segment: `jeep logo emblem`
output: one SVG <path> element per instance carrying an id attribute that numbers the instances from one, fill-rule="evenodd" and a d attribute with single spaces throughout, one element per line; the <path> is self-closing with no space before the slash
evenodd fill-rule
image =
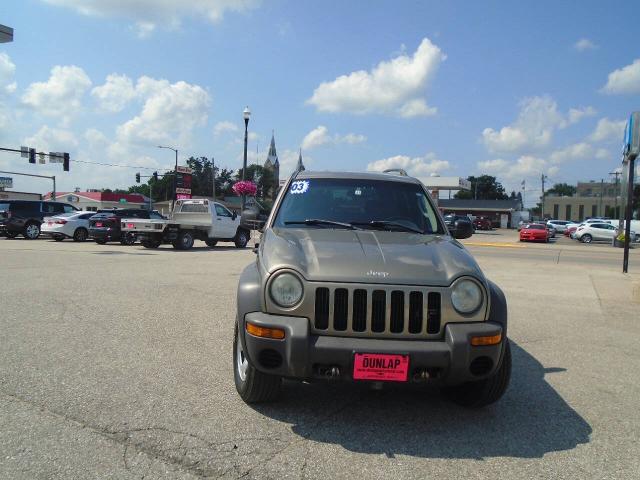
<path id="1" fill-rule="evenodd" d="M 367 276 L 372 277 L 381 278 L 385 278 L 389 276 L 389 274 L 388 272 L 376 271 L 371 270 L 366 273 Z"/>

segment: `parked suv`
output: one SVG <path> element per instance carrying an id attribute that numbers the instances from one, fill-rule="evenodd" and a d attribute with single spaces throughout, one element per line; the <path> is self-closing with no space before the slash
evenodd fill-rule
<path id="1" fill-rule="evenodd" d="M 468 222 L 472 226 L 472 230 L 475 228 L 471 220 L 468 216 L 457 215 L 453 214 L 449 214 L 444 216 L 444 222 L 446 226 L 449 230 L 455 229 L 456 222 Z"/>
<path id="2" fill-rule="evenodd" d="M 511 359 L 507 330 L 507 305 L 502 291 L 485 277 L 473 257 L 458 240 L 472 236 L 471 221 L 459 219 L 448 229 L 422 182 L 408 176 L 379 173 L 341 173 L 301 171 L 290 178 L 278 196 L 259 243 L 256 260 L 244 269 L 239 280 L 233 351 L 234 381 L 239 394 L 247 403 L 275 400 L 283 378 L 303 380 L 330 379 L 370 383 L 381 386 L 386 382 L 438 384 L 453 401 L 468 406 L 485 406 L 498 400 L 509 386 Z"/>
<path id="3" fill-rule="evenodd" d="M 80 210 L 69 204 L 60 202 L 32 200 L 0 200 L 0 234 L 13 238 L 21 234 L 27 239 L 36 239 L 40 235 L 41 227 L 44 217 L 64 213 L 74 212 Z"/>
<path id="4" fill-rule="evenodd" d="M 89 236 L 94 239 L 97 244 L 104 244 L 108 241 L 118 241 L 125 245 L 132 245 L 136 240 L 136 236 L 134 232 L 123 233 L 121 230 L 121 221 L 126 218 L 147 219 L 151 218 L 158 219 L 163 218 L 159 213 L 141 209 L 131 209 L 101 209 L 89 219 Z"/>

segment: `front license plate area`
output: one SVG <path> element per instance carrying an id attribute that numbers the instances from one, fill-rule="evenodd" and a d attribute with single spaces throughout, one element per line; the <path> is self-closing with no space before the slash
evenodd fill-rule
<path id="1" fill-rule="evenodd" d="M 355 353 L 354 358 L 353 380 L 380 381 L 385 381 L 406 382 L 408 378 L 409 366 L 409 355 L 389 354 L 359 353 Z"/>

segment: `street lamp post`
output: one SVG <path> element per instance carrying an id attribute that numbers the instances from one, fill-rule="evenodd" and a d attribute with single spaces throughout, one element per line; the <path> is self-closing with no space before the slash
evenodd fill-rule
<path id="1" fill-rule="evenodd" d="M 248 106 L 243 110 L 243 116 L 245 125 L 244 144 L 243 168 L 242 173 L 242 180 L 245 180 L 247 164 L 247 153 L 248 131 L 248 126 L 249 120 L 251 113 Z M 244 193 L 241 198 L 241 215 L 245 208 L 245 201 L 246 197 Z"/>
<path id="2" fill-rule="evenodd" d="M 175 164 L 173 180 L 173 187 L 172 204 L 172 208 L 171 210 L 173 211 L 175 204 L 176 199 L 177 201 L 177 194 L 176 190 L 177 186 L 177 177 L 178 155 L 178 150 L 172 147 L 166 146 L 160 146 L 159 144 L 158 148 L 161 148 L 173 150 L 175 153 Z"/>

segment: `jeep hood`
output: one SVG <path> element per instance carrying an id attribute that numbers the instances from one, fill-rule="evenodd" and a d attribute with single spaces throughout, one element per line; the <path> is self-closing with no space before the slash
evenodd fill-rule
<path id="1" fill-rule="evenodd" d="M 466 275 L 473 276 L 484 282 L 484 277 L 475 260 L 459 242 L 446 235 L 424 235 L 402 232 L 313 228 L 270 228 L 264 231 L 260 247 L 260 261 L 264 269 L 270 273 L 282 268 L 296 269 L 307 280 L 318 281 L 445 286 L 450 285 L 455 278 Z"/>

